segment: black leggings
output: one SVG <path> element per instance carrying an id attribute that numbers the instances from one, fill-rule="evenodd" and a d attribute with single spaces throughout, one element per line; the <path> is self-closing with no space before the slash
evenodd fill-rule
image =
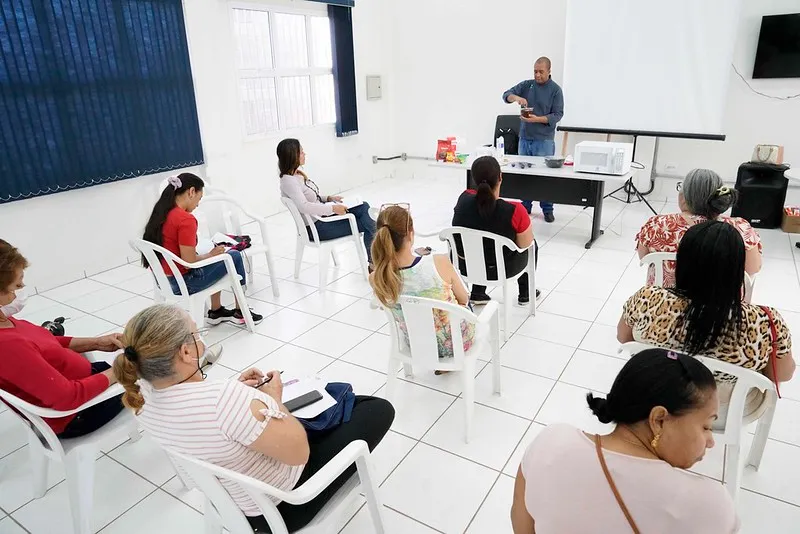
<path id="1" fill-rule="evenodd" d="M 350 420 L 327 432 L 309 435 L 310 457 L 295 487 L 300 486 L 323 467 L 350 443 L 356 440 L 365 440 L 371 452 L 387 433 L 393 421 L 395 412 L 393 406 L 384 399 L 367 396 L 357 396 Z M 280 503 L 277 507 L 289 531 L 293 532 L 302 528 L 308 524 L 330 499 L 347 481 L 357 471 L 354 463 L 314 499 L 302 505 L 292 505 L 285 502 Z M 255 533 L 271 533 L 266 520 L 263 516 L 246 517 Z"/>
<path id="2" fill-rule="evenodd" d="M 122 411 L 124 407 L 121 401 L 121 395 L 106 400 L 79 412 L 76 415 L 67 425 L 63 432 L 57 435 L 60 438 L 65 439 L 79 437 L 94 432 L 113 419 Z M 109 364 L 103 361 L 91 362 L 92 374 L 97 374 L 111 368 Z"/>
<path id="3" fill-rule="evenodd" d="M 528 257 L 526 253 L 514 253 L 510 258 L 505 260 L 506 276 L 510 277 L 514 276 L 527 268 Z M 529 297 L 529 277 L 527 272 L 517 279 L 519 290 L 519 295 L 523 297 Z M 473 285 L 471 291 L 471 295 L 480 296 L 485 295 L 486 291 L 486 286 Z M 535 266 L 538 265 L 538 244 L 534 239 Z M 496 271 L 496 267 L 492 266 Z"/>

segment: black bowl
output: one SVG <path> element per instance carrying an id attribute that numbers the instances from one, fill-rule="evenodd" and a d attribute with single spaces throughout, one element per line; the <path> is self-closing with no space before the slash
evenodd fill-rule
<path id="1" fill-rule="evenodd" d="M 563 166 L 565 158 L 561 157 L 553 157 L 547 156 L 549 157 L 545 157 L 545 163 L 547 167 L 554 168 L 559 168 Z"/>

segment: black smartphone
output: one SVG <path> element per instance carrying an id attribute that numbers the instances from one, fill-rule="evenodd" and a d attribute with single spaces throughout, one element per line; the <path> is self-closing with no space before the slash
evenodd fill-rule
<path id="1" fill-rule="evenodd" d="M 310 405 L 322 399 L 323 398 L 320 392 L 316 390 L 314 390 L 284 403 L 284 405 L 290 413 Z"/>

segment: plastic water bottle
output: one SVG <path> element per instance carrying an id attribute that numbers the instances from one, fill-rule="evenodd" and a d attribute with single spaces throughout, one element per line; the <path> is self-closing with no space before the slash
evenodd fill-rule
<path id="1" fill-rule="evenodd" d="M 502 159 L 505 155 L 504 138 L 501 136 L 496 139 L 496 149 L 497 159 Z"/>

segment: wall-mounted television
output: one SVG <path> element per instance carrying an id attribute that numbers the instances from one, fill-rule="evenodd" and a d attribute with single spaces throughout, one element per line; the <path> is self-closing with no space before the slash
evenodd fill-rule
<path id="1" fill-rule="evenodd" d="M 791 14 L 764 16 L 762 20 L 753 73 L 753 78 L 789 78 L 800 77 L 800 13 Z"/>

